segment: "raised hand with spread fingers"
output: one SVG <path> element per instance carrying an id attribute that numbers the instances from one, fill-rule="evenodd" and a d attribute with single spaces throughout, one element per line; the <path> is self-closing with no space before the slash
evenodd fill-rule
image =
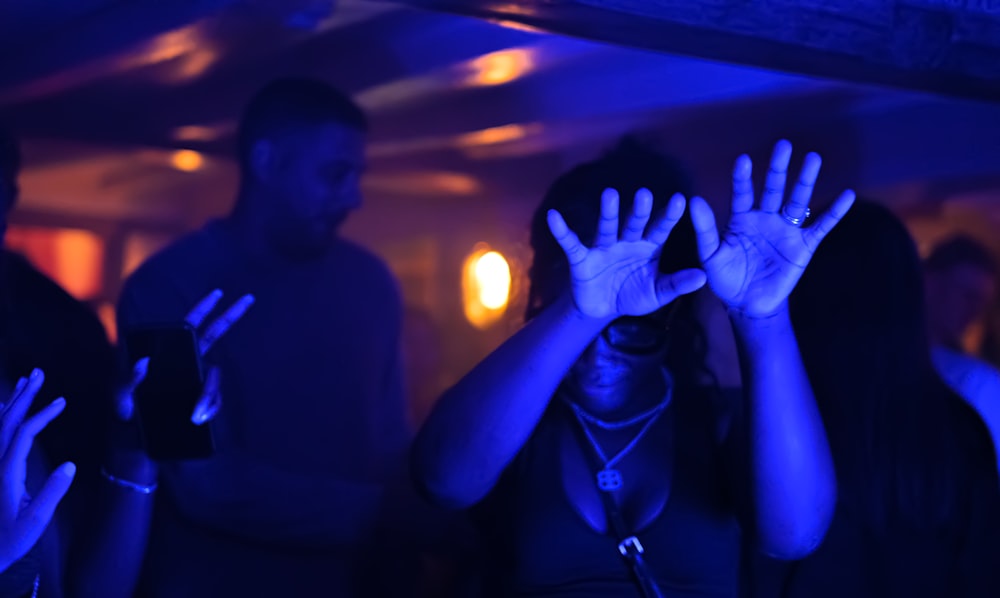
<path id="1" fill-rule="evenodd" d="M 59 503 L 69 489 L 76 472 L 76 466 L 70 462 L 60 465 L 48 478 L 36 496 L 30 497 L 26 489 L 27 463 L 35 437 L 65 408 L 65 399 L 58 398 L 31 417 L 27 417 L 31 404 L 44 383 L 44 373 L 36 369 L 29 377 L 18 380 L 12 395 L 0 412 L 0 483 L 2 487 L 0 494 L 0 573 L 25 556 L 43 535 L 53 517 Z"/>
<path id="2" fill-rule="evenodd" d="M 816 153 L 807 154 L 795 186 L 786 198 L 786 184 L 792 147 L 787 140 L 776 143 L 761 198 L 756 202 L 751 178 L 752 164 L 749 156 L 743 155 L 737 159 L 733 172 L 733 189 L 731 215 L 727 228 L 720 238 L 713 212 L 703 198 L 696 197 L 691 200 L 691 215 L 697 235 L 699 252 L 711 288 L 730 310 L 755 318 L 770 316 L 781 310 L 822 240 L 849 210 L 855 198 L 853 191 L 844 191 L 834 203 L 809 226 L 803 226 L 809 215 L 809 206 L 822 161 Z"/>

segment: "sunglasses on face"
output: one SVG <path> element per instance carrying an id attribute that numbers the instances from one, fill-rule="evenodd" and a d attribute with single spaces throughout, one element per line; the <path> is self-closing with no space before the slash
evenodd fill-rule
<path id="1" fill-rule="evenodd" d="M 664 312 L 643 316 L 627 316 L 616 319 L 602 331 L 602 336 L 609 346 L 621 352 L 637 355 L 646 355 L 655 353 L 663 349 L 668 340 L 670 324 L 677 311 L 678 301 L 676 301 Z"/>
<path id="2" fill-rule="evenodd" d="M 602 331 L 603 338 L 612 348 L 625 353 L 641 355 L 654 353 L 658 351 L 666 344 L 668 332 L 663 323 L 649 317 L 623 317 L 615 320 Z"/>

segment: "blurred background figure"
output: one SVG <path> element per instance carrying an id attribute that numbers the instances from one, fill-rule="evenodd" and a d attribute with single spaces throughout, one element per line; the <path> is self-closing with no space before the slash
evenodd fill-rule
<path id="1" fill-rule="evenodd" d="M 73 461 L 80 473 L 39 546 L 46 592 L 59 591 L 80 566 L 80 562 L 96 533 L 94 516 L 100 480 L 98 473 L 104 457 L 114 388 L 117 378 L 114 355 L 103 326 L 93 311 L 72 296 L 16 252 L 5 248 L 0 254 L 0 379 L 8 392 L 19 377 L 26 377 L 37 367 L 45 372 L 46 384 L 39 391 L 38 405 L 45 405 L 59 397 L 71 397 L 61 417 L 51 423 L 39 438 L 31 457 L 32 480 L 44 480 L 61 462 Z M 9 216 L 19 201 L 19 176 L 22 164 L 18 141 L 12 134 L 0 128 L 0 234 L 6 233 Z"/>
<path id="2" fill-rule="evenodd" d="M 903 224 L 884 207 L 860 200 L 822 245 L 791 299 L 793 323 L 799 336 L 803 358 L 826 426 L 838 478 L 838 507 L 827 538 L 814 554 L 794 564 L 760 560 L 750 570 L 752 582 L 749 595 L 755 598 L 892 597 L 995 596 L 1000 590 L 1000 575 L 995 565 L 1000 560 L 1000 488 L 989 431 L 977 415 L 941 378 L 933 362 L 926 322 L 921 265 L 915 246 Z"/>
<path id="3" fill-rule="evenodd" d="M 983 324 L 989 309 L 997 300 L 998 275 L 996 261 L 987 248 L 969 237 L 959 236 L 943 242 L 934 248 L 924 263 L 928 326 L 933 346 L 933 356 L 940 373 L 948 384 L 974 407 L 989 427 L 996 447 L 1000 452 L 1000 372 L 990 363 L 969 352 L 967 338 L 974 324 Z"/>

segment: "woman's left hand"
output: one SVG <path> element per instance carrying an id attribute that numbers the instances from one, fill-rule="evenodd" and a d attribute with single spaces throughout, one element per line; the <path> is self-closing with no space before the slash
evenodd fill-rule
<path id="1" fill-rule="evenodd" d="M 44 373 L 35 369 L 30 376 L 19 380 L 9 401 L 0 407 L 0 573 L 26 554 L 39 540 L 54 516 L 57 506 L 68 490 L 76 472 L 74 463 L 64 463 L 51 474 L 35 497 L 29 496 L 26 489 L 28 461 L 34 439 L 65 407 L 65 400 L 60 397 L 28 418 L 29 408 L 44 381 Z"/>
<path id="2" fill-rule="evenodd" d="M 786 201 L 785 190 L 792 145 L 783 139 L 776 144 L 760 202 L 756 206 L 751 178 L 752 166 L 749 156 L 743 155 L 737 159 L 733 173 L 732 215 L 721 241 L 712 210 L 704 199 L 697 197 L 692 199 L 690 207 L 692 219 L 697 236 L 698 250 L 711 288 L 730 310 L 755 318 L 768 317 L 784 309 L 788 298 L 822 240 L 850 209 L 855 197 L 853 192 L 845 191 L 810 227 L 800 227 L 808 216 L 808 207 L 821 164 L 821 158 L 813 152 L 806 156 L 796 185 Z"/>

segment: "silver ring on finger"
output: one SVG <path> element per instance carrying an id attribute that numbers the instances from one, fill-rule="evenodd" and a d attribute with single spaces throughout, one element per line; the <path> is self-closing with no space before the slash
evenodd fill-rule
<path id="1" fill-rule="evenodd" d="M 797 218 L 790 215 L 788 215 L 787 206 L 781 210 L 781 216 L 788 222 L 793 226 L 799 227 L 808 219 L 811 213 L 810 209 L 806 208 L 802 216 Z"/>

